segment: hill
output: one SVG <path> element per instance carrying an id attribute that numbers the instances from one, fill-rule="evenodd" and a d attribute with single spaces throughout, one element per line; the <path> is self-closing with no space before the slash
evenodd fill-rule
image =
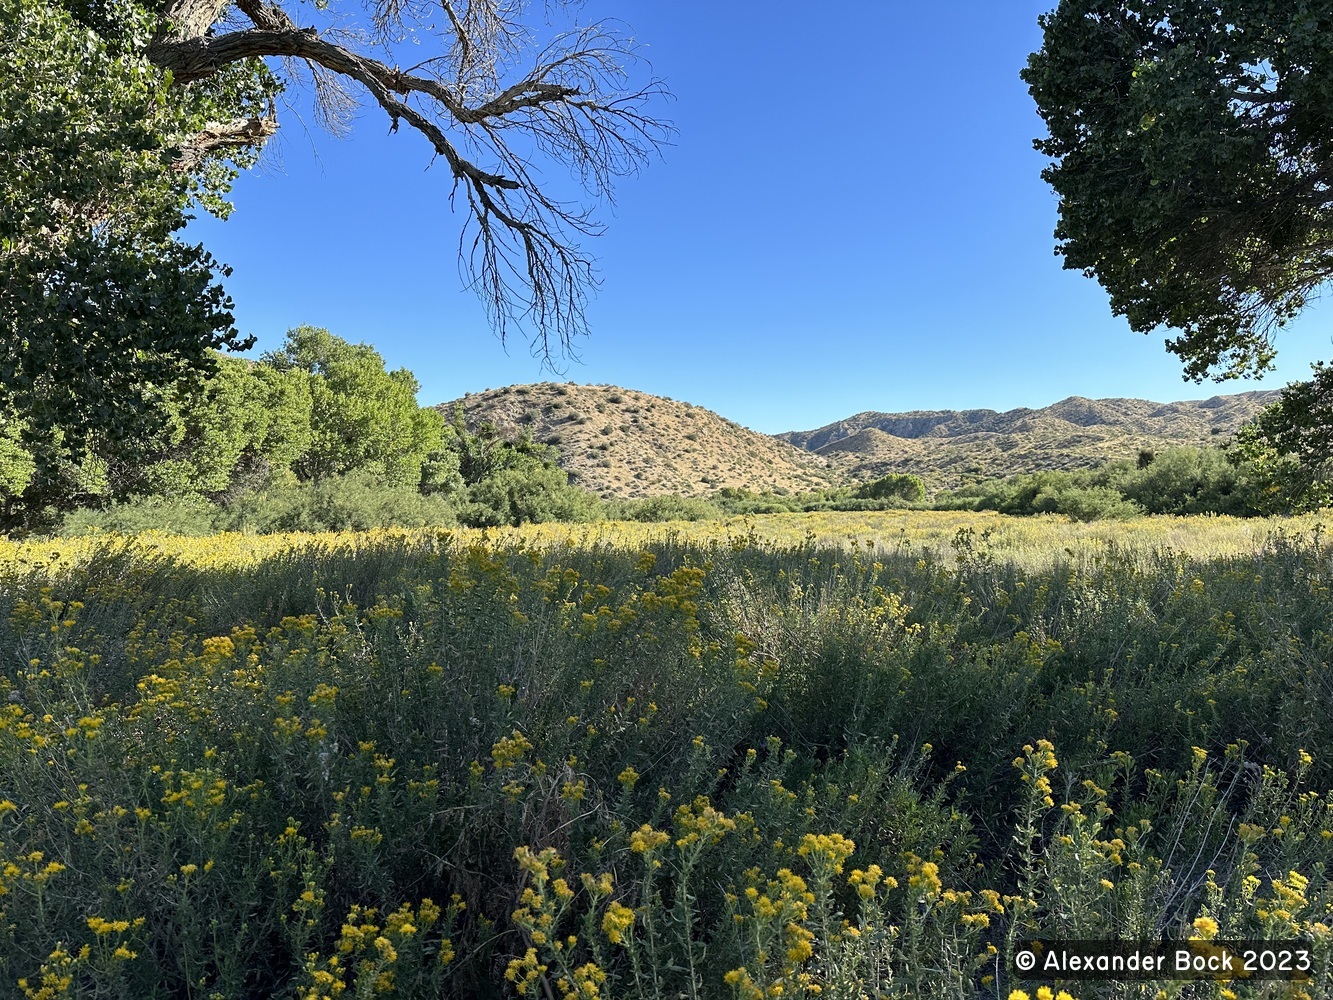
<path id="1" fill-rule="evenodd" d="M 937 487 L 1019 473 L 1089 467 L 1110 459 L 1135 457 L 1140 449 L 1159 450 L 1169 446 L 1218 444 L 1278 395 L 1277 390 L 1251 392 L 1164 404 L 1134 399 L 1090 399 L 1074 396 L 1040 409 L 936 411 L 897 413 L 865 412 L 811 431 L 790 431 L 776 436 L 828 461 L 832 471 L 850 479 L 867 480 L 892 472 L 915 472 Z"/>
<path id="2" fill-rule="evenodd" d="M 557 446 L 561 464 L 574 483 L 607 497 L 633 498 L 667 494 L 704 495 L 725 487 L 788 493 L 820 489 L 843 477 L 830 478 L 827 460 L 771 436 L 749 430 L 702 407 L 615 386 L 545 383 L 486 390 L 437 407 L 448 415 L 460 403 L 470 427 L 487 421 L 508 437 L 527 431 L 537 441 Z"/>
<path id="3" fill-rule="evenodd" d="M 471 427 L 489 421 L 507 437 L 525 433 L 560 450 L 560 463 L 575 483 L 607 497 L 634 498 L 666 494 L 705 495 L 725 487 L 791 493 L 873 479 L 891 472 L 915 472 L 936 489 L 1024 472 L 1075 469 L 1181 444 L 1221 444 L 1243 422 L 1277 397 L 1277 391 L 1257 391 L 1166 404 L 1134 399 L 1090 399 L 1074 396 L 1043 408 L 916 411 L 903 413 L 863 412 L 817 429 L 770 436 L 755 432 L 702 407 L 616 386 L 543 383 L 486 390 L 437 407 L 447 414 L 460 403 Z"/>

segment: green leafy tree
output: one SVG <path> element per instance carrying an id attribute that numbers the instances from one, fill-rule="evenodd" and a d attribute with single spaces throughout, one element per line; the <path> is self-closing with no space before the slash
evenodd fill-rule
<path id="1" fill-rule="evenodd" d="M 22 423 L 27 448 L 39 464 L 51 467 L 59 457 L 53 446 L 76 452 L 94 432 L 135 439 L 159 428 L 162 390 L 190 372 L 209 368 L 212 348 L 246 346 L 233 329 L 229 302 L 218 281 L 226 272 L 202 249 L 173 239 L 193 205 L 224 214 L 223 192 L 234 168 L 252 163 L 254 154 L 232 147 L 230 159 L 194 154 L 182 144 L 221 114 L 246 114 L 270 103 L 278 85 L 260 62 L 242 64 L 197 87 L 180 89 L 145 55 L 158 24 L 158 14 L 132 4 L 63 6 L 43 0 L 0 0 L 0 119 L 6 124 L 0 135 L 0 417 Z"/>
<path id="2" fill-rule="evenodd" d="M 457 473 L 463 484 L 460 520 L 473 527 L 515 525 L 530 522 L 598 520 L 605 514 L 596 495 L 571 485 L 567 473 L 558 466 L 556 448 L 535 442 L 526 434 L 513 441 L 504 437 L 492 424 L 482 423 L 475 432 L 468 428 L 461 404 L 455 406 L 446 434 L 447 449 L 456 456 Z"/>
<path id="3" fill-rule="evenodd" d="M 593 263 L 578 241 L 600 231 L 587 204 L 609 195 L 614 178 L 636 170 L 663 140 L 668 129 L 647 112 L 661 86 L 631 84 L 632 44 L 605 24 L 579 25 L 563 1 L 547 5 L 548 24 L 533 23 L 526 3 L 444 0 L 428 9 L 390 0 L 284 5 L 266 0 L 0 0 L 0 235 L 0 418 L 21 423 L 33 458 L 50 465 L 83 446 L 95 431 L 130 441 L 153 438 L 161 429 L 168 390 L 187 377 L 211 370 L 214 348 L 243 348 L 222 283 L 228 272 L 203 250 L 175 238 L 191 212 L 200 208 L 225 217 L 230 183 L 278 129 L 276 96 L 285 88 L 311 87 L 325 122 L 340 132 L 363 96 L 376 106 L 392 128 L 423 136 L 445 173 L 443 193 L 465 213 L 460 246 L 465 281 L 480 293 L 500 334 L 519 318 L 546 355 L 583 330 L 583 305 Z M 536 180 L 542 156 L 569 167 L 584 184 L 587 203 L 549 196 Z M 399 69 L 403 48 L 410 47 L 413 69 Z"/>
<path id="4" fill-rule="evenodd" d="M 882 500 L 894 499 L 912 502 L 919 502 L 925 499 L 926 492 L 923 480 L 916 475 L 892 473 L 861 486 L 856 492 L 858 498 Z"/>
<path id="5" fill-rule="evenodd" d="M 1280 398 L 1239 430 L 1230 448 L 1230 457 L 1241 469 L 1252 490 L 1251 502 L 1264 513 L 1281 514 L 1308 511 L 1333 505 L 1333 368 L 1317 363 L 1311 380 L 1292 384 L 1285 389 Z"/>
<path id="6" fill-rule="evenodd" d="M 213 374 L 198 382 L 183 383 L 166 392 L 160 408 L 161 424 L 153 433 L 128 441 L 113 433 L 93 432 L 75 460 L 68 457 L 41 467 L 22 446 L 16 429 L 0 430 L 0 499 L 4 499 L 3 527 L 37 526 L 44 517 L 78 508 L 135 502 L 181 500 L 197 508 L 204 499 L 225 503 L 266 485 L 308 449 L 311 438 L 311 402 L 308 376 L 301 372 L 281 372 L 269 366 L 232 358 L 217 358 Z"/>
<path id="7" fill-rule="evenodd" d="M 22 445 L 20 428 L 16 423 L 0 421 L 0 530 L 17 521 L 22 495 L 31 483 L 35 470 L 35 464 L 30 453 Z"/>
<path id="8" fill-rule="evenodd" d="M 420 385 L 408 369 L 386 371 L 382 356 L 366 344 L 353 345 L 323 329 L 305 326 L 290 331 L 283 349 L 265 356 L 264 362 L 280 373 L 300 372 L 307 376 L 311 401 L 311 435 L 308 447 L 292 463 L 293 471 L 301 478 L 315 481 L 366 469 L 380 475 L 387 486 L 418 485 L 425 462 L 439 448 L 445 420 L 436 410 L 421 408 L 415 398 Z"/>
<path id="9" fill-rule="evenodd" d="M 1178 446 L 1166 449 L 1154 455 L 1153 460 L 1125 474 L 1115 485 L 1126 498 L 1142 507 L 1147 513 L 1181 515 L 1203 513 L 1242 515 L 1253 513 L 1238 469 L 1221 449 Z"/>
<path id="10" fill-rule="evenodd" d="M 1165 326 L 1181 331 L 1167 346 L 1182 358 L 1189 378 L 1228 378 L 1261 372 L 1273 364 L 1273 331 L 1298 313 L 1333 272 L 1333 11 L 1328 3 L 1227 0 L 1204 4 L 1182 0 L 1064 0 L 1040 20 L 1045 40 L 1023 73 L 1050 134 L 1035 146 L 1054 160 L 1043 175 L 1059 195 L 1058 250 L 1067 266 L 1096 277 L 1110 294 L 1111 307 L 1141 333 Z"/>
<path id="11" fill-rule="evenodd" d="M 155 460 L 122 472 L 123 479 L 137 480 L 133 489 L 119 489 L 117 494 L 144 493 L 166 496 L 202 495 L 223 501 L 267 484 L 272 477 L 288 470 L 311 446 L 313 405 L 310 381 L 303 372 L 222 357 L 213 376 L 174 397 L 167 408 L 168 419 Z"/>

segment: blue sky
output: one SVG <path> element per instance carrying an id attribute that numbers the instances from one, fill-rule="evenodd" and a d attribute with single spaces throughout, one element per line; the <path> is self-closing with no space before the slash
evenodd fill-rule
<path id="1" fill-rule="evenodd" d="M 1043 127 L 1017 74 L 1041 38 L 1035 20 L 1049 2 L 957 0 L 949 5 L 846 2 L 826 16 L 804 3 L 593 3 L 583 14 L 611 13 L 628 23 L 675 99 L 660 110 L 679 132 L 660 160 L 618 186 L 616 205 L 598 210 L 608 232 L 586 245 L 598 259 L 602 286 L 588 308 L 591 332 L 559 377 L 542 370 L 520 334 L 503 347 L 488 328 L 480 302 L 462 287 L 455 261 L 460 220 L 448 207 L 448 173 L 431 162 L 428 144 L 406 127 L 390 136 L 384 116 L 367 102 L 349 139 L 338 140 L 316 129 L 297 102 L 260 167 L 238 180 L 230 220 L 199 219 L 188 232 L 236 270 L 229 283 L 239 327 L 271 350 L 291 326 L 308 323 L 375 346 L 390 365 L 415 371 L 424 405 L 507 384 L 559 379 L 616 384 L 699 404 L 762 432 L 809 429 L 864 410 L 1042 406 L 1070 395 L 1177 400 L 1280 385 L 1306 375 L 1310 361 L 1330 356 L 1333 310 L 1317 305 L 1280 336 L 1278 370 L 1262 382 L 1188 383 L 1160 334 L 1138 335 L 1113 316 L 1096 281 L 1062 269 L 1052 251 L 1056 201 L 1039 176 L 1044 161 L 1030 146 Z M 564 183 L 563 169 L 547 167 L 553 182 Z"/>

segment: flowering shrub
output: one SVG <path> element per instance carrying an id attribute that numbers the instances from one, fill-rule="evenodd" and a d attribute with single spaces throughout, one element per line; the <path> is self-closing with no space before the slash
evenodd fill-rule
<path id="1" fill-rule="evenodd" d="M 1333 894 L 1326 868 L 1333 840 L 1328 558 L 1320 537 L 1276 538 L 1255 554 L 1208 561 L 1143 550 L 1025 569 L 965 535 L 948 561 L 919 550 L 663 540 L 641 546 L 387 533 L 278 540 L 108 541 L 40 559 L 11 552 L 0 565 L 0 994 L 31 998 L 634 997 L 1092 997 L 1129 995 L 1112 983 L 1022 983 L 1008 971 L 1018 942 L 1034 937 L 1310 939 L 1316 977 L 1282 995 L 1329 996 Z M 1262 996 L 1261 984 L 1143 984 L 1143 996 Z"/>

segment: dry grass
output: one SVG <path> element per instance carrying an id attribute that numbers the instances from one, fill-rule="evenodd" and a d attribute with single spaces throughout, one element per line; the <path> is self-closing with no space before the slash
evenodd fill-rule
<path id="1" fill-rule="evenodd" d="M 429 543 L 487 541 L 498 546 L 514 543 L 542 547 L 599 545 L 634 550 L 652 541 L 673 540 L 735 547 L 757 542 L 857 546 L 876 551 L 909 550 L 953 560 L 959 532 L 971 532 L 972 545 L 985 548 L 996 559 L 1037 571 L 1065 561 L 1094 561 L 1114 550 L 1145 558 L 1163 550 L 1199 560 L 1253 555 L 1277 534 L 1300 535 L 1323 530 L 1331 513 L 1288 518 L 1246 519 L 1216 516 L 1169 517 L 1149 516 L 1122 521 L 1072 522 L 1061 516 L 1018 517 L 991 512 L 939 511 L 882 511 L 772 514 L 701 522 L 550 524 L 498 529 L 396 530 L 350 533 L 250 535 L 231 533 L 199 538 L 148 533 L 130 538 L 97 535 L 65 539 L 20 542 L 0 541 L 0 569 L 26 565 L 36 569 L 78 565 L 109 545 L 131 547 L 146 554 L 161 554 L 198 566 L 243 566 L 292 551 L 371 549 L 387 538 L 417 539 Z"/>

